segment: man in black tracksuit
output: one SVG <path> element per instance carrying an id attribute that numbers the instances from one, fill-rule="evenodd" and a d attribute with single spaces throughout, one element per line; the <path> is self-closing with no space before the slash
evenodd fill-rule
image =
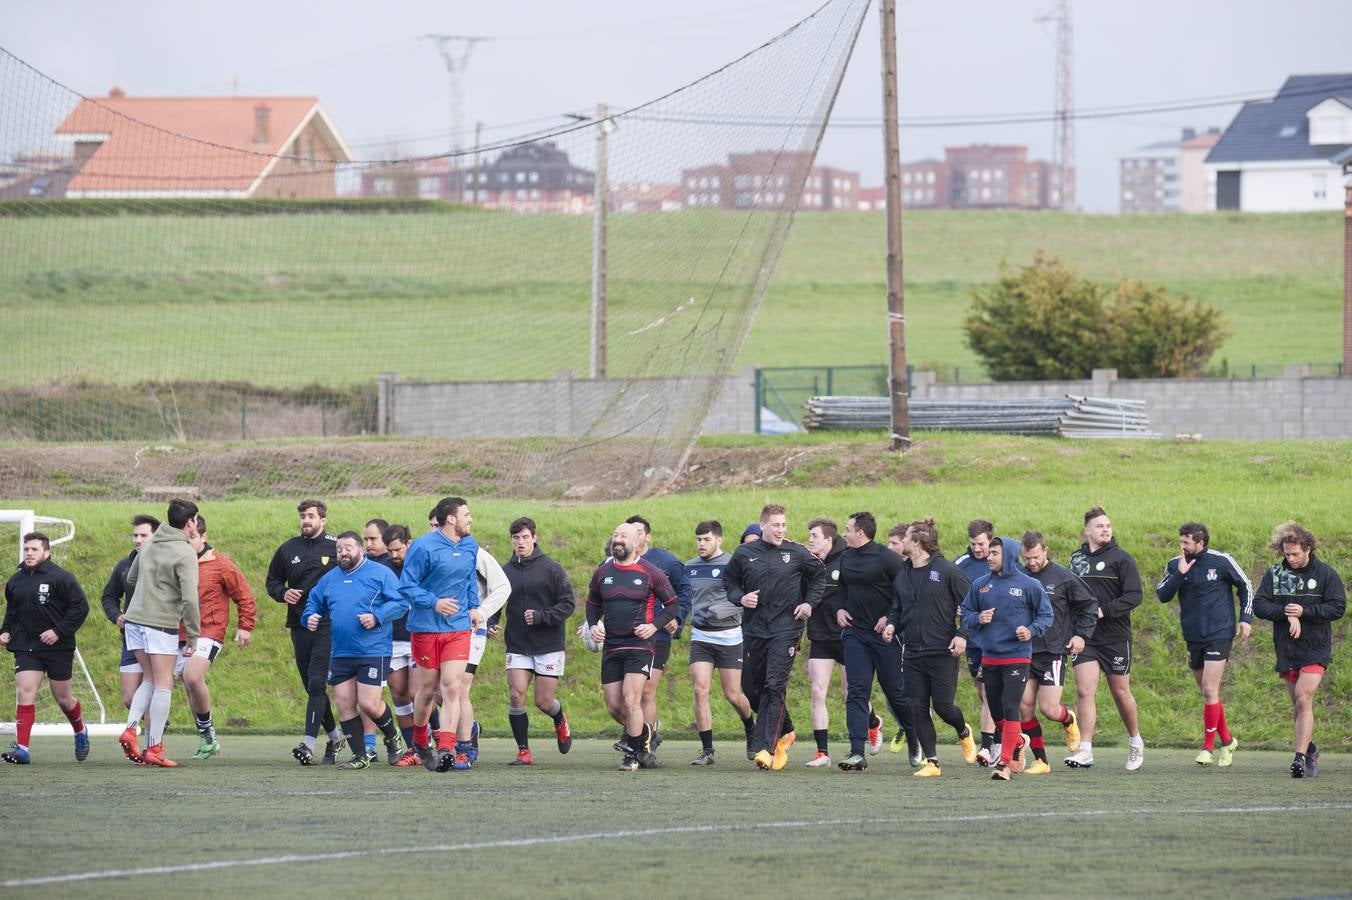
<path id="1" fill-rule="evenodd" d="M 266 591 L 276 601 L 286 605 L 286 626 L 290 632 L 297 670 L 307 695 L 305 739 L 292 753 L 299 762 L 307 755 L 301 751 L 311 749 L 322 727 L 329 738 L 322 762 L 333 765 L 345 741 L 334 717 L 326 689 L 331 643 L 330 624 L 324 617 L 315 631 L 309 631 L 299 618 L 309 594 L 318 579 L 336 565 L 336 539 L 325 532 L 327 506 L 319 500 L 303 500 L 298 506 L 301 534 L 284 542 L 273 555 L 266 578 Z"/>
<path id="2" fill-rule="evenodd" d="M 1063 760 L 1071 768 L 1087 768 L 1093 766 L 1092 739 L 1096 724 L 1095 700 L 1100 673 L 1106 674 L 1109 687 L 1128 736 L 1127 771 L 1137 771 L 1143 763 L 1144 746 L 1138 728 L 1137 704 L 1131 691 L 1129 678 L 1132 650 L 1131 611 L 1141 604 L 1143 595 L 1139 571 L 1134 558 L 1115 543 L 1111 521 L 1102 508 L 1094 507 L 1084 514 L 1085 543 L 1071 556 L 1069 569 L 1082 579 L 1098 602 L 1099 620 L 1083 651 L 1072 656 L 1077 691 L 1078 721 L 1082 737 L 1080 749 Z"/>
<path id="3" fill-rule="evenodd" d="M 864 753 L 869 727 L 869 700 L 875 675 L 890 709 L 906 733 L 914 757 L 917 749 L 915 720 L 903 688 L 901 647 L 886 630 L 888 613 L 892 605 L 892 584 L 904 564 L 900 556 L 872 540 L 876 535 L 876 520 L 870 512 L 852 513 L 846 522 L 845 537 L 848 548 L 839 559 L 840 578 L 838 592 L 840 609 L 837 614 L 846 661 L 847 681 L 846 719 L 851 748 L 850 755 L 838 765 L 843 771 L 862 771 L 868 768 Z"/>
<path id="4" fill-rule="evenodd" d="M 119 664 L 119 673 L 124 708 L 129 708 L 134 693 L 142 681 L 142 671 L 133 651 L 127 648 L 124 631 L 125 625 L 124 609 L 131 598 L 126 589 L 127 574 L 141 547 L 153 534 L 161 523 L 155 516 L 139 514 L 131 519 L 133 548 L 130 554 L 116 563 L 104 588 L 101 598 L 101 604 L 107 618 L 118 628 L 122 638 L 122 652 Z"/>
<path id="5" fill-rule="evenodd" d="M 1332 622 L 1342 617 L 1346 608 L 1346 593 L 1337 572 L 1315 557 L 1316 541 L 1314 535 L 1295 522 L 1285 522 L 1274 531 L 1269 549 L 1282 554 L 1283 560 L 1268 568 L 1254 596 L 1254 615 L 1272 621 L 1277 673 L 1286 682 L 1293 707 L 1295 757 L 1291 765 L 1291 775 L 1296 778 L 1313 777 L 1318 774 L 1318 750 L 1313 740 L 1313 697 L 1332 658 Z"/>
<path id="6" fill-rule="evenodd" d="M 1228 729 L 1220 694 L 1220 686 L 1237 630 L 1235 608 L 1237 594 L 1241 610 L 1238 631 L 1241 643 L 1246 643 L 1251 635 L 1253 589 L 1247 575 L 1232 557 L 1209 547 L 1209 530 L 1201 522 L 1188 522 L 1179 527 L 1180 554 L 1168 562 L 1164 576 L 1157 586 L 1156 595 L 1161 602 L 1170 602 L 1176 594 L 1179 600 L 1181 629 L 1189 651 L 1189 666 L 1203 696 L 1204 747 L 1194 761 L 1198 765 L 1211 766 L 1217 737 L 1222 743 L 1215 761 L 1219 767 L 1230 767 L 1236 743 Z"/>
<path id="7" fill-rule="evenodd" d="M 1087 585 L 1070 570 L 1050 561 L 1044 537 L 1040 532 L 1029 530 L 1023 535 L 1021 543 L 1025 571 L 1041 584 L 1052 606 L 1055 619 L 1048 631 L 1033 638 L 1029 675 L 1020 709 L 1023 732 L 1029 736 L 1035 760 L 1023 774 L 1046 774 L 1050 772 L 1040 723 L 1034 712 L 1039 709 L 1044 716 L 1063 725 L 1066 750 L 1072 754 L 1079 749 L 1081 740 L 1075 714 L 1062 703 L 1065 652 L 1077 654 L 1083 650 L 1086 640 L 1093 635 L 1098 622 L 1098 604 Z"/>
<path id="8" fill-rule="evenodd" d="M 565 624 L 576 608 L 574 592 L 566 571 L 556 560 L 542 552 L 537 541 L 536 523 L 529 516 L 514 520 L 509 528 L 514 554 L 504 568 L 511 590 L 503 611 L 506 659 L 509 688 L 509 721 L 518 746 L 517 756 L 508 765 L 533 765 L 528 738 L 528 719 L 525 703 L 526 688 L 534 678 L 534 701 L 537 708 L 553 720 L 559 753 L 567 753 L 571 746 L 571 735 L 566 715 L 556 695 L 557 684 L 564 670 Z"/>
<path id="9" fill-rule="evenodd" d="M 974 764 L 978 755 L 971 732 L 955 700 L 961 658 L 965 655 L 968 636 L 958 617 L 958 610 L 971 584 L 965 573 L 941 554 L 933 520 L 912 523 L 903 534 L 902 546 L 907 558 L 892 584 L 892 601 L 883 638 L 890 639 L 895 632 L 901 636 L 904 649 L 905 685 L 915 723 L 916 738 L 927 762 L 914 775 L 921 777 L 938 777 L 937 737 L 929 711 L 932 705 L 935 713 L 956 732 L 966 764 Z"/>
<path id="10" fill-rule="evenodd" d="M 757 715 L 753 746 L 758 748 L 753 761 L 762 769 L 780 770 L 787 764 L 787 749 L 796 737 L 785 707 L 785 691 L 805 621 L 821 600 L 827 572 L 803 545 L 786 540 L 787 522 L 784 507 L 769 503 L 761 512 L 762 540 L 739 545 L 722 576 L 729 600 L 743 606 L 744 660 L 742 674 L 742 690 Z"/>

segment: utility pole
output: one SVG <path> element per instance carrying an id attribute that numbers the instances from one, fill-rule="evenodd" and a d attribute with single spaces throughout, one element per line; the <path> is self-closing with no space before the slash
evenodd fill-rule
<path id="1" fill-rule="evenodd" d="M 603 379 L 607 374 L 607 292 L 608 140 L 613 124 L 609 118 L 607 105 L 601 102 L 596 109 L 597 135 L 597 162 L 594 180 L 594 209 L 590 365 L 590 378 Z"/>
<path id="2" fill-rule="evenodd" d="M 891 401 L 891 425 L 890 446 L 892 450 L 906 450 L 911 442 L 909 432 L 909 390 L 905 346 L 899 138 L 896 49 L 896 0 L 880 0 L 884 134 L 887 298 L 889 338 L 889 393 Z"/>
<path id="3" fill-rule="evenodd" d="M 1059 174 L 1060 202 L 1055 205 L 1064 210 L 1074 209 L 1075 145 L 1073 111 L 1073 35 L 1069 0 L 1058 0 L 1056 10 L 1037 18 L 1037 22 L 1052 22 L 1056 24 L 1056 56 L 1055 79 L 1056 109 L 1053 124 L 1053 167 Z"/>
<path id="4" fill-rule="evenodd" d="M 491 38 L 478 36 L 439 34 L 425 34 L 422 39 L 433 41 L 444 62 L 450 79 L 449 122 L 450 130 L 449 159 L 452 170 L 452 183 L 457 184 L 460 197 L 463 201 L 464 185 L 461 179 L 454 177 L 460 168 L 457 158 L 460 150 L 460 138 L 464 109 L 464 77 L 474 45 L 491 40 Z"/>

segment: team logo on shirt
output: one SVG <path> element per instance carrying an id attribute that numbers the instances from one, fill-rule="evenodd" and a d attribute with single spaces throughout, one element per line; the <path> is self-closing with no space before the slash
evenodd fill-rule
<path id="1" fill-rule="evenodd" d="M 1315 579 L 1312 578 L 1308 580 L 1307 586 L 1310 590 L 1314 590 L 1317 585 Z"/>
<path id="2" fill-rule="evenodd" d="M 781 553 L 781 558 L 783 563 L 788 564 L 790 561 L 791 557 L 788 552 L 783 552 L 785 553 Z"/>
<path id="3" fill-rule="evenodd" d="M 831 571 L 831 579 L 838 582 L 840 573 L 838 569 Z"/>
<path id="4" fill-rule="evenodd" d="M 720 573 L 720 569 L 714 567 L 711 571 L 711 577 L 718 578 Z"/>
<path id="5" fill-rule="evenodd" d="M 1105 567 L 1105 562 L 1100 561 L 1095 565 L 1095 570 L 1102 571 Z"/>
<path id="6" fill-rule="evenodd" d="M 1206 576 L 1206 580 L 1210 581 L 1214 581 L 1218 580 L 1218 571 L 1213 568 L 1208 570 Z"/>
<path id="7" fill-rule="evenodd" d="M 296 565 L 301 562 L 300 558 L 297 554 L 291 561 L 291 565 Z"/>
<path id="8" fill-rule="evenodd" d="M 602 583 L 604 585 L 613 585 L 613 578 L 610 576 L 605 576 Z"/>
<path id="9" fill-rule="evenodd" d="M 39 595 L 38 600 L 39 605 L 44 605 L 48 602 L 50 585 L 46 583 L 43 583 L 38 586 Z"/>
<path id="10" fill-rule="evenodd" d="M 321 565 L 327 565 L 331 557 L 326 556 L 321 556 Z"/>
<path id="11" fill-rule="evenodd" d="M 929 574 L 929 580 L 936 583 L 941 581 L 941 577 L 938 572 L 932 570 Z"/>
<path id="12" fill-rule="evenodd" d="M 642 585 L 643 582 L 642 578 L 635 578 L 634 580 L 634 584 L 637 585 Z"/>
<path id="13" fill-rule="evenodd" d="M 979 589 L 979 593 L 984 594 L 990 591 L 991 589 L 990 585 L 988 584 L 983 586 Z"/>
<path id="14" fill-rule="evenodd" d="M 1013 587 L 1015 588 L 1009 588 L 1009 592 L 1011 596 L 1021 597 L 1023 596 L 1023 592 L 1021 588 Z"/>

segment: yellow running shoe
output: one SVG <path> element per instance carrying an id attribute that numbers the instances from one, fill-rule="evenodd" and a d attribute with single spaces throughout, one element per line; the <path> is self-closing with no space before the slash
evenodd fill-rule
<path id="1" fill-rule="evenodd" d="M 1081 737 L 1078 725 L 1077 717 L 1074 711 L 1067 709 L 1071 717 L 1071 722 L 1063 726 L 1064 728 L 1064 737 L 1066 749 L 1070 753 L 1074 753 L 1079 750 L 1081 742 Z"/>
<path id="2" fill-rule="evenodd" d="M 965 726 L 963 736 L 959 738 L 959 743 L 961 750 L 964 763 L 968 765 L 972 765 L 976 762 L 977 754 L 977 749 L 971 733 L 970 726 Z"/>
<path id="3" fill-rule="evenodd" d="M 905 732 L 899 729 L 889 744 L 889 749 L 891 753 L 899 753 L 907 748 L 907 744 Z"/>
<path id="4" fill-rule="evenodd" d="M 1238 740 L 1232 737 L 1231 741 L 1227 744 L 1223 744 L 1218 748 L 1216 756 L 1216 765 L 1220 768 L 1226 768 L 1231 767 L 1233 760 L 1233 754 L 1238 744 Z"/>
<path id="5" fill-rule="evenodd" d="M 781 770 L 787 765 L 788 759 L 788 748 L 796 741 L 796 736 L 795 732 L 790 731 L 779 738 L 775 745 L 773 755 L 772 768 L 775 772 Z"/>
<path id="6" fill-rule="evenodd" d="M 913 772 L 913 777 L 934 778 L 940 777 L 941 773 L 939 766 L 932 761 L 927 760 L 923 767 Z"/>
<path id="7" fill-rule="evenodd" d="M 1051 769 L 1048 763 L 1044 760 L 1036 759 L 1028 764 L 1023 773 L 1025 775 L 1043 775 L 1050 774 Z"/>
<path id="8" fill-rule="evenodd" d="M 1194 759 L 1194 763 L 1199 766 L 1208 767 L 1213 764 L 1213 755 L 1211 751 L 1203 749 Z"/>
<path id="9" fill-rule="evenodd" d="M 763 770 L 771 770 L 774 758 L 769 750 L 762 750 L 755 754 L 753 760 L 756 766 Z"/>

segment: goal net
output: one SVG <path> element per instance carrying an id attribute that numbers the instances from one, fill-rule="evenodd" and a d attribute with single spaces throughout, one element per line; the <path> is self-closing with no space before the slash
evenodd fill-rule
<path id="1" fill-rule="evenodd" d="M 433 156 L 362 158 L 317 97 L 220 98 L 85 96 L 42 74 L 41 64 L 0 50 L 0 156 L 0 311 L 16 336 L 0 393 L 0 440 L 26 442 L 5 454 L 11 472 L 41 496 L 62 495 L 72 483 L 107 497 L 138 496 L 149 486 L 192 487 L 201 495 L 494 492 L 553 497 L 566 490 L 617 497 L 661 490 L 670 483 L 724 393 L 796 210 L 849 205 L 855 190 L 815 163 L 816 151 L 869 0 L 832 0 L 808 17 L 718 70 L 637 107 L 580 110 L 551 130 L 480 144 L 458 134 L 457 151 Z M 51 441 L 94 446 L 61 479 L 52 475 Z"/>
<path id="2" fill-rule="evenodd" d="M 50 540 L 53 561 L 67 569 L 71 543 L 75 535 L 75 524 L 72 520 L 38 515 L 32 510 L 0 510 L 0 552 L 7 564 L 2 571 L 7 579 L 21 559 L 22 535 L 36 531 L 45 534 Z M 77 649 L 72 680 L 73 691 L 81 703 L 84 718 L 91 734 L 113 735 L 121 730 L 121 724 L 108 722 L 105 707 L 83 658 Z M 37 695 L 34 735 L 70 735 L 70 726 L 44 683 Z M 14 669 L 10 658 L 0 659 L 0 734 L 14 734 L 13 703 L 15 697 Z M 98 596 L 90 598 L 92 615 L 98 614 Z"/>

